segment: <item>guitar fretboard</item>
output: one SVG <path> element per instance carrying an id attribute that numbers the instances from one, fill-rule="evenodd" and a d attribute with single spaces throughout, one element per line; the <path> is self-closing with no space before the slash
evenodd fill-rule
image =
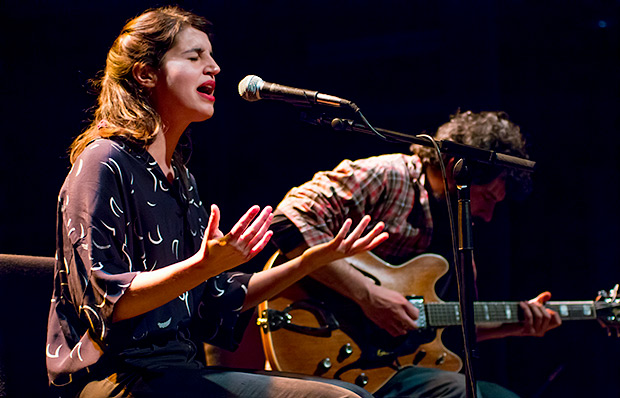
<path id="1" fill-rule="evenodd" d="M 518 302 L 476 302 L 474 305 L 474 316 L 476 324 L 485 323 L 517 323 L 523 319 L 521 310 Z M 445 303 L 428 303 L 424 305 L 426 314 L 426 325 L 433 327 L 443 327 L 459 325 L 461 322 L 459 303 L 453 302 Z M 567 301 L 565 302 L 546 302 L 545 307 L 557 312 L 563 320 L 581 320 L 596 319 L 596 313 L 593 301 Z"/>

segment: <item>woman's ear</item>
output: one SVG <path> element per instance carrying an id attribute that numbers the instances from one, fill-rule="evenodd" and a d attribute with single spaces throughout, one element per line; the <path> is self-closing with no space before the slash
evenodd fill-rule
<path id="1" fill-rule="evenodd" d="M 141 85 L 146 88 L 150 88 L 154 87 L 157 81 L 157 76 L 155 68 L 142 62 L 138 62 L 133 65 L 132 72 L 134 79 Z"/>

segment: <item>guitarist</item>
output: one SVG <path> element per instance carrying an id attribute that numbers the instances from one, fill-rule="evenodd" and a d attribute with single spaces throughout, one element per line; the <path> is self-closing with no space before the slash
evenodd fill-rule
<path id="1" fill-rule="evenodd" d="M 436 251 L 438 247 L 450 243 L 448 222 L 440 223 L 438 217 L 445 215 L 444 187 L 437 156 L 431 148 L 412 145 L 413 155 L 397 154 L 383 155 L 355 161 L 344 160 L 334 170 L 315 174 L 312 180 L 292 189 L 278 206 L 271 228 L 274 232 L 272 240 L 288 258 L 295 258 L 308 247 L 329 241 L 348 216 L 357 221 L 364 214 L 370 214 L 373 220 L 383 220 L 390 236 L 387 240 L 372 252 L 391 264 L 400 264 L 423 252 Z M 415 328 L 419 311 L 399 293 L 377 285 L 343 260 L 339 260 L 313 274 L 313 278 L 358 303 L 368 318 L 394 336 L 402 335 Z M 469 111 L 456 114 L 438 129 L 435 139 L 447 140 L 526 158 L 525 141 L 518 126 L 512 123 L 504 112 L 489 112 L 473 113 Z M 401 370 L 374 394 L 379 397 L 416 397 L 420 396 L 447 397 L 465 397 L 465 377 L 458 373 L 418 367 L 408 367 Z M 503 170 L 481 165 L 473 168 L 473 180 L 471 190 L 471 208 L 474 219 L 486 222 L 491 221 L 495 205 L 509 194 L 528 194 L 530 186 L 529 174 Z M 560 325 L 561 321 L 558 314 L 542 306 L 552 296 L 546 291 L 531 301 L 519 303 L 524 315 L 524 323 L 485 329 L 478 326 L 477 332 L 478 340 L 511 336 L 543 336 L 547 331 Z M 515 397 L 514 393 L 492 383 L 478 382 L 478 397 Z M 457 159 L 446 157 L 444 161 L 446 165 L 450 194 L 454 194 L 457 189 L 451 175 L 453 166 Z M 456 288 L 437 286 L 438 291 L 454 292 Z"/>

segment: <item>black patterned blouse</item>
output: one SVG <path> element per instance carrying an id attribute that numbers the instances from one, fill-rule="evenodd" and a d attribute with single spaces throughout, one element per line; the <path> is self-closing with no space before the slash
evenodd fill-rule
<path id="1" fill-rule="evenodd" d="M 88 374 L 106 372 L 113 373 L 120 362 L 129 363 L 138 358 L 156 362 L 165 356 L 153 355 L 160 350 L 176 353 L 192 362 L 197 351 L 195 341 L 205 341 L 231 349 L 236 347 L 246 322 L 239 322 L 240 312 L 247 290 L 250 274 L 227 272 L 210 279 L 166 304 L 141 316 L 115 323 L 111 322 L 114 305 L 138 273 L 161 268 L 189 257 L 198 250 L 207 227 L 208 215 L 199 198 L 194 178 L 184 166 L 175 164 L 176 179 L 171 184 L 148 152 L 119 139 L 100 139 L 91 143 L 75 162 L 62 187 L 58 198 L 57 243 L 54 288 L 49 316 L 46 352 L 49 380 L 54 385 L 76 385 L 89 380 Z"/>

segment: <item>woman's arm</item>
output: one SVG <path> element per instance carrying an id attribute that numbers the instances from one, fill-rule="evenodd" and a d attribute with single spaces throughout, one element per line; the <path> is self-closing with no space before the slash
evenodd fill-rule
<path id="1" fill-rule="evenodd" d="M 350 228 L 352 223 L 350 219 L 346 220 L 336 237 L 330 241 L 305 250 L 302 255 L 281 265 L 254 274 L 250 281 L 243 309 L 247 309 L 255 306 L 259 303 L 274 296 L 298 280 L 325 265 L 334 261 L 351 256 L 361 252 L 371 250 L 388 238 L 387 232 L 382 232 L 384 225 L 381 221 L 366 235 L 362 237 L 362 233 L 370 222 L 370 216 L 364 216 L 353 232 L 347 238 L 346 235 Z"/>
<path id="2" fill-rule="evenodd" d="M 219 229 L 220 212 L 218 207 L 213 204 L 206 234 L 199 251 L 187 259 L 153 271 L 139 273 L 133 280 L 123 295 L 115 305 L 113 313 L 113 322 L 129 319 L 145 313 L 163 305 L 208 279 L 222 272 L 235 267 L 249 260 L 264 248 L 273 233 L 267 230 L 272 218 L 271 207 L 267 206 L 256 219 L 252 222 L 261 208 L 254 206 L 239 220 L 228 234 L 224 236 Z"/>

